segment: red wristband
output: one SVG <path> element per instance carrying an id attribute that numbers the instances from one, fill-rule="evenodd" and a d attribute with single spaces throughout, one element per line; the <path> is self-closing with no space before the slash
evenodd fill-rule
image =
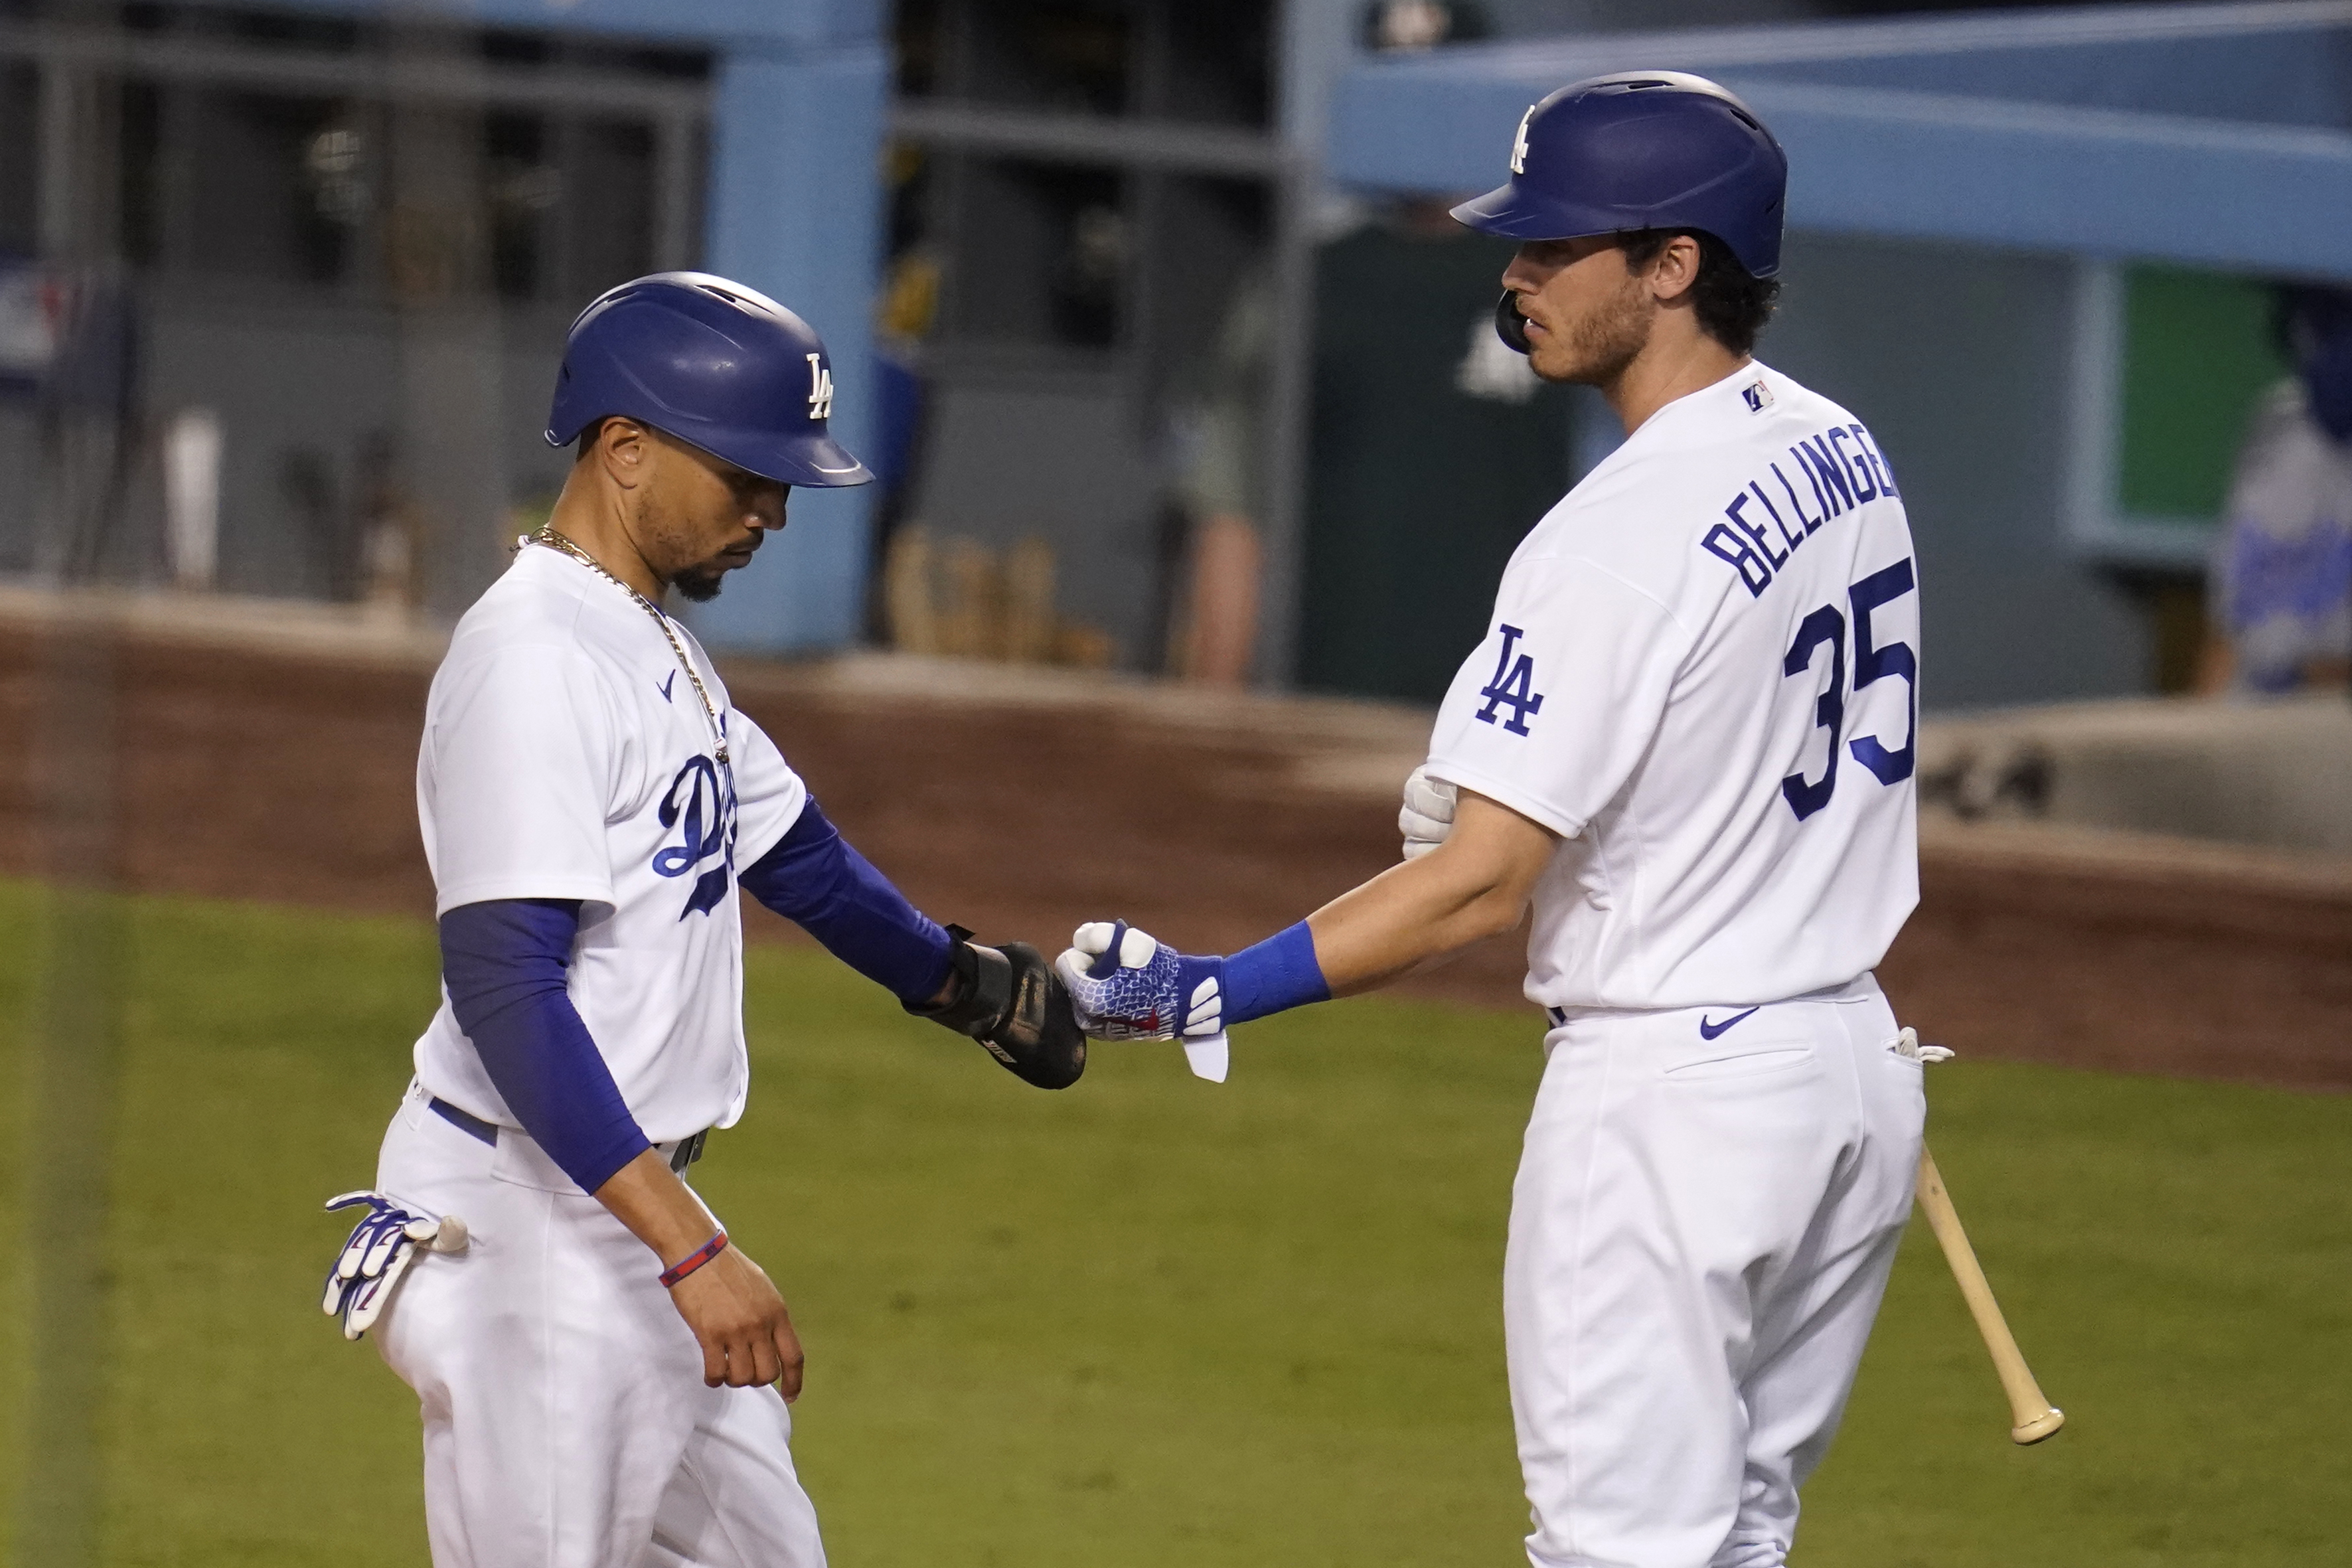
<path id="1" fill-rule="evenodd" d="M 722 1229 L 698 1248 L 660 1274 L 660 1283 L 666 1288 L 673 1287 L 719 1254 L 729 1245 L 726 1234 Z"/>

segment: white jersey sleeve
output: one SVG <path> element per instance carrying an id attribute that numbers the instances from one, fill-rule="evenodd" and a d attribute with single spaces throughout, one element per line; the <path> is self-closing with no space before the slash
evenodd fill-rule
<path id="1" fill-rule="evenodd" d="M 804 783 L 789 765 L 777 746 L 762 730 L 739 710 L 730 710 L 727 720 L 738 803 L 738 833 L 735 864 L 739 868 L 751 866 L 781 841 L 801 816 L 809 798 Z"/>
<path id="2" fill-rule="evenodd" d="M 423 767 L 436 782 L 439 800 L 465 802 L 464 809 L 433 812 L 425 825 L 437 887 L 436 915 L 467 904 L 509 898 L 574 899 L 609 906 L 614 901 L 612 859 L 604 831 L 622 763 L 612 706 L 595 668 L 573 647 L 509 644 L 445 670 L 444 686 L 428 718 Z"/>
<path id="3" fill-rule="evenodd" d="M 1620 792 L 1651 743 L 1690 638 L 1656 598 L 1590 559 L 1515 558 L 1500 584 L 1493 633 L 1456 673 L 1433 738 L 1431 773 L 1496 801 L 1565 837 L 1574 838 Z"/>

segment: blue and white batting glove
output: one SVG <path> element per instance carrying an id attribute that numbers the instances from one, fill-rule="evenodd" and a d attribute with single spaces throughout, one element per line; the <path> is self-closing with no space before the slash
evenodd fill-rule
<path id="1" fill-rule="evenodd" d="M 1079 1026 L 1092 1038 L 1109 1041 L 1180 1039 L 1195 1075 L 1221 1082 L 1225 1076 L 1226 1040 L 1223 1016 L 1223 957 L 1183 955 L 1123 921 L 1089 923 L 1076 930 L 1072 946 L 1056 960 L 1055 970 L 1069 993 Z"/>
<path id="2" fill-rule="evenodd" d="M 375 1322 L 420 1247 L 446 1254 L 464 1251 L 468 1240 L 465 1222 L 454 1215 L 444 1217 L 406 1206 L 382 1193 L 362 1190 L 339 1194 L 324 1205 L 329 1212 L 364 1205 L 368 1211 L 349 1236 L 325 1281 L 321 1310 L 328 1315 L 341 1318 L 343 1337 L 355 1342 Z"/>

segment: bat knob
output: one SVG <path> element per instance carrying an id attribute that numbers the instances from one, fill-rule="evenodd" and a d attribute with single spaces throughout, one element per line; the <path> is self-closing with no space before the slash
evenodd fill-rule
<path id="1" fill-rule="evenodd" d="M 450 1255 L 465 1252 L 469 1245 L 469 1233 L 465 1222 L 455 1215 L 442 1216 L 437 1231 L 427 1245 L 429 1250 L 436 1253 Z"/>
<path id="2" fill-rule="evenodd" d="M 2013 1426 L 2011 1434 L 2013 1443 L 2021 1446 L 2029 1446 L 2042 1441 L 2056 1434 L 2063 1426 L 2065 1417 L 2062 1410 L 2053 1407 L 2037 1416 Z"/>

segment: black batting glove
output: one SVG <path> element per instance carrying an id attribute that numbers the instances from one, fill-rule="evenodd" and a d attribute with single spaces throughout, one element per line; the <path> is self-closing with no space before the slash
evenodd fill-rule
<path id="1" fill-rule="evenodd" d="M 1010 942 L 999 947 L 971 943 L 970 930 L 952 924 L 945 929 L 955 942 L 950 955 L 952 982 L 947 1001 L 939 1004 L 901 1002 L 907 1011 L 972 1037 L 1010 1071 L 1034 1087 L 1056 1090 L 1076 1083 L 1085 1069 L 1087 1041 L 1077 1024 L 1066 988 L 1037 949 L 1024 942 Z"/>

